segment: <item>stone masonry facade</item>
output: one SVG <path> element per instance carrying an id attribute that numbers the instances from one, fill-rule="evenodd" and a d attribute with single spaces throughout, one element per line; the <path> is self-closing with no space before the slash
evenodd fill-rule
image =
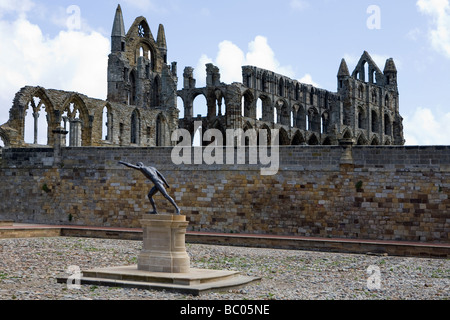
<path id="1" fill-rule="evenodd" d="M 280 148 L 280 172 L 273 176 L 262 176 L 258 165 L 174 165 L 171 161 L 172 148 L 94 148 L 64 148 L 60 154 L 51 149 L 13 148 L 5 149 L 2 155 L 0 177 L 2 181 L 0 211 L 2 219 L 24 222 L 67 224 L 97 226 L 139 227 L 141 215 L 152 210 L 146 195 L 152 186 L 139 172 L 125 169 L 116 162 L 120 160 L 131 162 L 144 161 L 157 167 L 164 175 L 172 188 L 168 189 L 190 222 L 190 230 L 201 231 L 345 238 L 350 239 L 377 239 L 450 243 L 450 147 L 359 147 L 322 146 L 310 147 L 292 146 Z M 172 213 L 173 208 L 162 196 L 156 195 L 156 203 L 161 212 Z"/>

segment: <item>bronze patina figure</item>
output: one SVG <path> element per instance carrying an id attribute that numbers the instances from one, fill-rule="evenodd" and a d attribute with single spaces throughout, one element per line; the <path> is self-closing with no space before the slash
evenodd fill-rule
<path id="1" fill-rule="evenodd" d="M 153 197 L 158 191 L 176 208 L 176 214 L 180 216 L 180 209 L 172 198 L 170 197 L 165 188 L 164 185 L 170 188 L 170 187 L 162 174 L 154 167 L 146 166 L 141 162 L 137 163 L 137 165 L 133 165 L 125 162 L 120 161 L 119 163 L 128 167 L 134 169 L 138 170 L 143 173 L 145 177 L 146 177 L 153 182 L 155 186 L 149 191 L 148 197 L 153 208 L 153 212 L 149 214 L 158 214 Z"/>

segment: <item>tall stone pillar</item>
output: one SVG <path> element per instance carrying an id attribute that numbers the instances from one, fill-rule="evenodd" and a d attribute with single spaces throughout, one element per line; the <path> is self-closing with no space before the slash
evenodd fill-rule
<path id="1" fill-rule="evenodd" d="M 70 121 L 70 135 L 69 140 L 70 138 L 70 144 L 68 144 L 72 147 L 80 147 L 81 145 L 81 132 L 82 134 L 81 126 L 82 124 L 80 119 L 75 119 Z"/>
<path id="2" fill-rule="evenodd" d="M 68 132 L 64 129 L 62 127 L 58 126 L 55 130 L 52 131 L 54 135 L 54 163 L 59 163 L 61 162 L 61 158 L 62 152 L 61 150 L 63 146 L 65 147 L 66 140 L 66 136 Z"/>
<path id="3" fill-rule="evenodd" d="M 38 126 L 39 112 L 33 112 L 34 124 L 34 144 L 38 144 Z"/>
<path id="4" fill-rule="evenodd" d="M 143 248 L 138 258 L 138 270 L 154 272 L 169 273 L 189 273 L 190 269 L 190 259 L 186 251 L 185 240 L 186 229 L 189 223 L 186 221 L 186 217 L 181 215 L 144 215 L 144 218 L 140 221 L 143 227 Z"/>

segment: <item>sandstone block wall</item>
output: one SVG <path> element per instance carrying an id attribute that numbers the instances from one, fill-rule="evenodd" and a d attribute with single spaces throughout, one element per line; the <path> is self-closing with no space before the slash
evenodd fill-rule
<path id="1" fill-rule="evenodd" d="M 0 219 L 24 222 L 105 226 L 138 227 L 141 215 L 152 210 L 146 195 L 152 186 L 140 173 L 116 164 L 120 160 L 135 163 L 140 161 L 158 168 L 172 187 L 168 190 L 190 222 L 189 230 L 242 233 L 395 240 L 450 243 L 450 147 L 353 147 L 353 164 L 340 164 L 343 150 L 340 146 L 317 147 L 280 147 L 280 172 L 273 176 L 262 176 L 258 165 L 174 165 L 171 160 L 171 148 L 64 148 L 57 157 L 51 148 L 35 149 L 3 149 L 0 176 Z M 158 195 L 154 198 L 161 212 L 173 213 L 173 208 L 162 196 Z"/>

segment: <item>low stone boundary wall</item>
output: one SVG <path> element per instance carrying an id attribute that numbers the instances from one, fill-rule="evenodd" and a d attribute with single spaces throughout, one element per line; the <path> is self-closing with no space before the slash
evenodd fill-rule
<path id="1" fill-rule="evenodd" d="M 278 175 L 262 176 L 259 165 L 237 165 L 175 165 L 171 160 L 172 148 L 64 148 L 56 154 L 51 148 L 35 149 L 4 149 L 0 173 L 2 184 L 0 188 L 0 219 L 26 223 L 62 224 L 138 228 L 140 216 L 152 210 L 146 195 L 153 186 L 138 172 L 119 165 L 120 160 L 135 163 L 140 161 L 158 168 L 165 176 L 171 187 L 169 191 L 191 223 L 188 231 L 350 239 L 406 241 L 434 243 L 450 243 L 450 147 L 353 147 L 351 163 L 342 161 L 344 148 L 338 146 L 300 147 L 280 147 Z M 154 198 L 161 212 L 172 213 L 172 207 L 160 194 Z"/>

